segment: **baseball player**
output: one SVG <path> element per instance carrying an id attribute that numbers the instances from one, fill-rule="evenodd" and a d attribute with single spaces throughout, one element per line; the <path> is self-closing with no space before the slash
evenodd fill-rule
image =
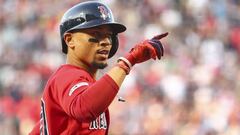
<path id="1" fill-rule="evenodd" d="M 98 70 L 107 67 L 107 60 L 115 54 L 119 46 L 118 37 L 118 33 L 124 32 L 126 29 L 125 25 L 115 22 L 111 10 L 105 4 L 95 1 L 90 1 L 77 4 L 65 12 L 61 20 L 60 28 L 60 32 L 62 44 L 62 50 L 66 55 L 66 64 L 60 66 L 49 79 L 45 87 L 41 101 L 41 118 L 30 134 L 33 135 L 88 135 L 108 135 L 110 120 L 108 107 L 115 97 L 124 79 L 134 65 L 151 59 L 162 58 L 164 51 L 163 46 L 159 40 L 167 35 L 167 33 L 156 36 L 152 39 L 146 40 L 136 45 L 123 57 L 118 58 L 115 65 L 104 75 L 98 80 L 96 80 L 96 74 Z"/>

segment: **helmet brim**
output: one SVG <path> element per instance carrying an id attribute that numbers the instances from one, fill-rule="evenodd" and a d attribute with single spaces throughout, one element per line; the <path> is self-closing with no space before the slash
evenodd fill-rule
<path id="1" fill-rule="evenodd" d="M 96 21 L 91 21 L 93 22 L 89 22 L 85 24 L 84 23 L 76 26 L 72 28 L 65 32 L 70 32 L 74 30 L 74 31 L 79 30 L 85 29 L 92 28 L 100 26 L 104 26 L 105 25 L 109 26 L 114 34 L 122 33 L 122 32 L 126 31 L 127 28 L 122 24 L 115 22 L 101 22 L 97 23 Z"/>

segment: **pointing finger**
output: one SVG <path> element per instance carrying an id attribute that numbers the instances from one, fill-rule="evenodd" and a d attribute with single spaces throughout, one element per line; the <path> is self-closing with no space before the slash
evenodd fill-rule
<path id="1" fill-rule="evenodd" d="M 166 32 L 166 33 L 158 35 L 153 37 L 152 39 L 160 40 L 162 38 L 167 36 L 168 34 L 168 32 Z"/>

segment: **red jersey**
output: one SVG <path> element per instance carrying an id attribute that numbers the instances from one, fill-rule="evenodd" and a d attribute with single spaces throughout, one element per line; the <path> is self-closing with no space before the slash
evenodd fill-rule
<path id="1" fill-rule="evenodd" d="M 94 135 L 104 135 L 108 134 L 109 122 L 110 121 L 108 107 L 118 92 L 118 88 L 117 84 L 113 81 L 111 77 L 107 75 L 105 75 L 97 81 L 88 73 L 82 69 L 78 67 L 70 65 L 63 65 L 50 77 L 44 90 L 43 96 L 41 100 L 41 119 L 40 121 L 30 134 L 57 135 L 83 135 L 87 134 Z"/>

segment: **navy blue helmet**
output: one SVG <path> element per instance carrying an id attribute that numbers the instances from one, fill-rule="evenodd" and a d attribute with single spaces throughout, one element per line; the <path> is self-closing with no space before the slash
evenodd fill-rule
<path id="1" fill-rule="evenodd" d="M 110 58 L 115 54 L 117 50 L 119 45 L 118 38 L 118 33 L 124 32 L 127 28 L 122 24 L 115 22 L 113 17 L 112 12 L 109 7 L 102 3 L 95 1 L 89 1 L 87 2 L 83 2 L 76 5 L 66 11 L 61 20 L 60 28 L 60 32 L 62 45 L 62 49 L 63 53 L 67 53 L 67 46 L 64 40 L 64 33 L 69 32 L 71 32 L 83 29 L 97 27 L 97 26 L 108 25 L 111 29 L 113 33 L 112 40 L 112 47 L 111 49 L 108 57 Z"/>

